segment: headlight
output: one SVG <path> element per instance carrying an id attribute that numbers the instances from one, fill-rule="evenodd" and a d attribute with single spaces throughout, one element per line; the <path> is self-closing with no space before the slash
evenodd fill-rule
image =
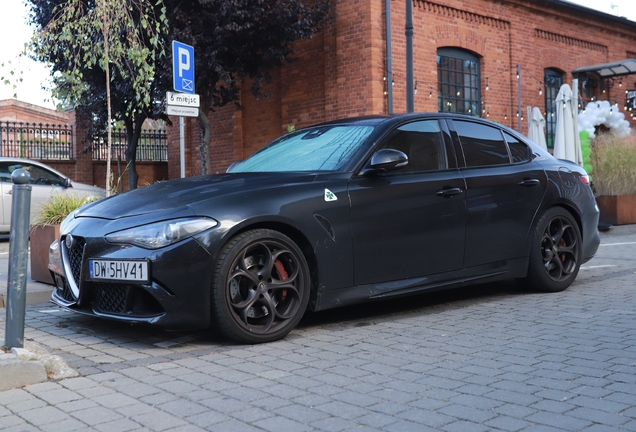
<path id="1" fill-rule="evenodd" d="M 157 249 L 180 241 L 218 225 L 218 222 L 209 218 L 184 218 L 159 222 L 128 229 L 108 234 L 104 238 L 111 243 L 129 244 L 149 249 Z"/>

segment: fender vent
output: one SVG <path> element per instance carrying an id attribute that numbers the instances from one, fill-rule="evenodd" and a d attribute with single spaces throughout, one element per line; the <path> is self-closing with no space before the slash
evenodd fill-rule
<path id="1" fill-rule="evenodd" d="M 314 214 L 314 217 L 316 220 L 321 226 L 333 241 L 335 241 L 335 234 L 332 226 L 328 219 L 323 216 L 318 214 Z"/>

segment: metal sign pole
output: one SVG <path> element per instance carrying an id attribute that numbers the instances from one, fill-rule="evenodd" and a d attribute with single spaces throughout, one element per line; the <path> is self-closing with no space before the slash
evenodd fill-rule
<path id="1" fill-rule="evenodd" d="M 31 179 L 27 170 L 17 169 L 12 173 L 11 178 L 14 184 L 12 191 L 12 205 L 9 253 L 9 263 L 7 285 L 7 296 L 5 342 L 5 348 L 23 348 L 26 306 L 26 288 L 28 253 L 29 224 L 30 218 L 31 192 L 32 188 L 29 184 Z"/>
<path id="2" fill-rule="evenodd" d="M 180 131 L 180 177 L 185 179 L 185 142 L 184 121 L 184 117 L 180 115 L 179 119 Z"/>

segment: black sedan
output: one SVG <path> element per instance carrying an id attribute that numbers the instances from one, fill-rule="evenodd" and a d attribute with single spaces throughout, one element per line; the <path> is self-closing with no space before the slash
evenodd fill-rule
<path id="1" fill-rule="evenodd" d="M 472 117 L 437 113 L 367 117 L 339 120 L 288 133 L 220 175 L 203 176 L 163 182 L 98 201 L 73 212 L 62 225 L 59 240 L 51 245 L 50 266 L 57 284 L 51 301 L 69 310 L 129 322 L 152 324 L 174 329 L 210 327 L 233 340 L 250 343 L 278 340 L 292 331 L 308 308 L 317 311 L 357 303 L 503 279 L 516 279 L 531 289 L 547 292 L 563 291 L 575 280 L 581 264 L 593 258 L 601 239 L 597 229 L 599 213 L 585 171 L 574 163 L 556 159 L 518 133 L 500 125 Z"/>

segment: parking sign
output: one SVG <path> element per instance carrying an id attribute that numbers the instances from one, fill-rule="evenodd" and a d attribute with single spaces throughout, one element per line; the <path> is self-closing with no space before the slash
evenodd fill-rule
<path id="1" fill-rule="evenodd" d="M 172 41 L 173 67 L 173 87 L 175 91 L 194 94 L 195 90 L 194 83 L 194 49 L 193 47 L 177 41 Z"/>

